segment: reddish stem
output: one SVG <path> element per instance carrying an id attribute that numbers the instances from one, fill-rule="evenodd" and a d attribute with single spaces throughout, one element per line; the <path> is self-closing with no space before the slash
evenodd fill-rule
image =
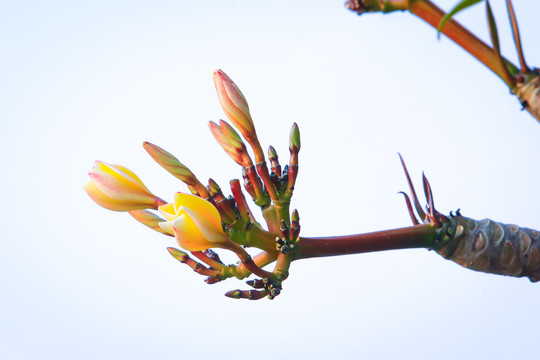
<path id="1" fill-rule="evenodd" d="M 490 47 L 453 19 L 450 19 L 442 29 L 443 33 L 457 44 L 476 58 L 496 74 L 502 79 L 505 80 L 502 70 L 498 63 L 496 55 L 491 47 Z M 409 7 L 410 12 L 424 20 L 435 28 L 437 28 L 441 20 L 446 13 L 428 0 L 412 0 Z M 511 64 L 511 73 L 516 68 Z"/>
<path id="2" fill-rule="evenodd" d="M 436 229 L 429 224 L 415 226 L 356 235 L 331 237 L 309 238 L 305 238 L 301 237 L 295 259 L 353 254 L 389 250 L 413 248 L 433 248 L 436 236 Z"/>
<path id="3" fill-rule="evenodd" d="M 245 222 L 255 222 L 248 205 L 245 197 L 242 192 L 239 180 L 235 179 L 230 182 L 231 191 L 235 200 L 240 214 L 242 218 Z"/>

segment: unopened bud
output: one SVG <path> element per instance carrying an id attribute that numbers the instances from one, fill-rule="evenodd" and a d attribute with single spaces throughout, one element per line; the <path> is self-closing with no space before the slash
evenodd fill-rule
<path id="1" fill-rule="evenodd" d="M 188 259 L 189 258 L 187 254 L 175 248 L 169 247 L 167 249 L 174 258 L 183 263 L 185 263 Z"/>
<path id="2" fill-rule="evenodd" d="M 215 70 L 213 76 L 215 85 L 221 105 L 228 119 L 239 129 L 243 136 L 247 139 L 253 138 L 255 135 L 255 130 L 247 102 L 242 93 L 233 81 L 221 70 Z"/>
<path id="3" fill-rule="evenodd" d="M 138 221 L 144 225 L 154 230 L 166 235 L 173 236 L 160 228 L 159 223 L 167 221 L 160 217 L 149 211 L 145 210 L 134 210 L 129 212 L 129 214 Z"/>
<path id="4" fill-rule="evenodd" d="M 295 209 L 292 213 L 291 217 L 292 221 L 293 222 L 294 222 L 298 223 L 300 220 L 298 211 Z"/>
<path id="5" fill-rule="evenodd" d="M 291 130 L 290 137 L 289 145 L 289 149 L 291 153 L 298 153 L 300 149 L 300 135 L 298 125 L 294 123 Z"/>
<path id="6" fill-rule="evenodd" d="M 241 293 L 241 291 L 239 290 L 232 290 L 225 293 L 226 298 L 227 297 L 236 299 L 240 299 Z"/>
<path id="7" fill-rule="evenodd" d="M 198 183 L 198 181 L 193 173 L 174 156 L 158 146 L 148 142 L 144 142 L 143 146 L 145 149 L 156 162 L 171 174 L 185 183 L 189 185 L 194 185 Z"/>
<path id="8" fill-rule="evenodd" d="M 214 196 L 217 194 L 221 193 L 221 189 L 217 183 L 212 179 L 210 178 L 208 182 L 209 182 L 209 191 L 212 196 Z"/>

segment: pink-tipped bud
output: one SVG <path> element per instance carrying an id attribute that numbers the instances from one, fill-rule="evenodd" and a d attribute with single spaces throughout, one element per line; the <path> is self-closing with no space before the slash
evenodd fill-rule
<path id="1" fill-rule="evenodd" d="M 247 148 L 237 133 L 227 122 L 221 120 L 219 125 L 211 121 L 209 123 L 210 130 L 217 141 L 227 153 L 235 162 L 244 167 L 251 165 L 253 164 L 247 152 Z"/>
<path id="2" fill-rule="evenodd" d="M 131 171 L 123 166 L 115 165 L 110 165 L 102 162 L 96 161 L 95 165 L 89 172 L 90 180 L 85 184 L 84 189 L 95 202 L 104 208 L 115 211 L 127 211 L 145 209 L 151 208 L 156 209 L 166 202 L 154 195 L 153 195 L 137 176 Z"/>
<path id="3" fill-rule="evenodd" d="M 193 173 L 174 156 L 165 150 L 160 147 L 149 142 L 144 142 L 143 146 L 145 149 L 154 160 L 166 170 L 174 176 L 179 179 L 183 182 L 189 185 L 194 185 L 198 183 L 198 181 Z"/>
<path id="4" fill-rule="evenodd" d="M 227 117 L 240 131 L 247 140 L 255 137 L 255 130 L 247 102 L 242 93 L 233 81 L 221 70 L 216 70 L 213 74 L 214 81 L 221 105 Z"/>
<path id="5" fill-rule="evenodd" d="M 147 210 L 133 210 L 128 213 L 135 219 L 144 225 L 154 230 L 166 235 L 171 236 L 172 235 L 164 231 L 158 224 L 167 220 L 162 218 Z"/>

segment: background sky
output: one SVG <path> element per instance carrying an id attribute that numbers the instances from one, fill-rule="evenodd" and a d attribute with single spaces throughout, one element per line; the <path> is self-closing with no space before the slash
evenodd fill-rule
<path id="1" fill-rule="evenodd" d="M 211 286 L 165 251 L 174 242 L 136 223 L 128 214 L 110 212 L 94 204 L 81 188 L 95 159 L 123 165 L 137 173 L 154 193 L 166 199 L 187 188 L 152 161 L 140 144 L 149 140 L 176 155 L 203 180 L 212 177 L 225 189 L 229 180 L 240 176 L 240 169 L 213 140 L 206 122 L 223 118 L 211 76 L 214 69 L 221 68 L 239 85 L 249 102 L 263 147 L 272 144 L 286 160 L 290 125 L 297 121 L 302 135 L 301 166 L 292 207 L 300 211 L 303 236 L 325 236 L 365 232 L 407 226 L 411 223 L 399 191 L 407 188 L 396 152 L 402 153 L 419 191 L 424 170 L 434 190 L 436 206 L 443 214 L 461 207 L 463 215 L 539 229 L 540 171 L 540 124 L 520 108 L 501 80 L 446 38 L 437 41 L 436 31 L 409 13 L 355 15 L 344 8 L 342 0 L 257 1 L 253 0 L 161 1 L 0 1 L 0 160 L 2 164 L 0 226 L 0 353 L 4 359 L 176 359 L 194 357 L 202 359 L 349 358 L 383 359 L 388 358 L 529 358 L 538 353 L 534 339 L 540 317 L 537 309 L 540 287 L 526 280 L 472 272 L 425 250 L 403 250 L 294 262 L 282 294 L 276 300 L 252 302 L 227 299 L 224 292 L 248 286 L 235 279 Z M 538 6 L 535 1 L 515 1 L 528 64 L 540 65 L 538 38 Z M 506 56 L 516 62 L 503 0 L 492 0 Z M 457 17 L 481 37 L 488 39 L 482 4 Z M 457 0 L 442 0 L 437 3 L 448 10 Z"/>

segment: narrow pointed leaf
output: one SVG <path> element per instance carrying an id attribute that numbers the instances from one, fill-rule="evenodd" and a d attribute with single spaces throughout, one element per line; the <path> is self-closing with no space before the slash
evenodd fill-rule
<path id="1" fill-rule="evenodd" d="M 511 75 L 506 63 L 501 54 L 500 49 L 500 45 L 496 23 L 493 15 L 489 1 L 486 1 L 486 12 L 488 20 L 490 35 L 495 53 L 503 74 L 503 79 L 507 84 L 510 88 L 515 85 L 515 78 Z"/>
<path id="2" fill-rule="evenodd" d="M 530 70 L 525 60 L 519 32 L 519 29 L 517 20 L 513 6 L 511 0 L 506 0 L 507 8 L 512 29 L 514 40 L 518 54 L 519 61 L 522 69 L 521 70 L 522 73 L 526 73 L 530 71 Z"/>
<path id="3" fill-rule="evenodd" d="M 486 11 L 488 19 L 488 24 L 492 41 L 494 49 L 499 55 L 500 57 L 500 44 L 498 36 L 498 32 L 494 17 L 489 2 L 487 2 L 486 5 Z"/>

